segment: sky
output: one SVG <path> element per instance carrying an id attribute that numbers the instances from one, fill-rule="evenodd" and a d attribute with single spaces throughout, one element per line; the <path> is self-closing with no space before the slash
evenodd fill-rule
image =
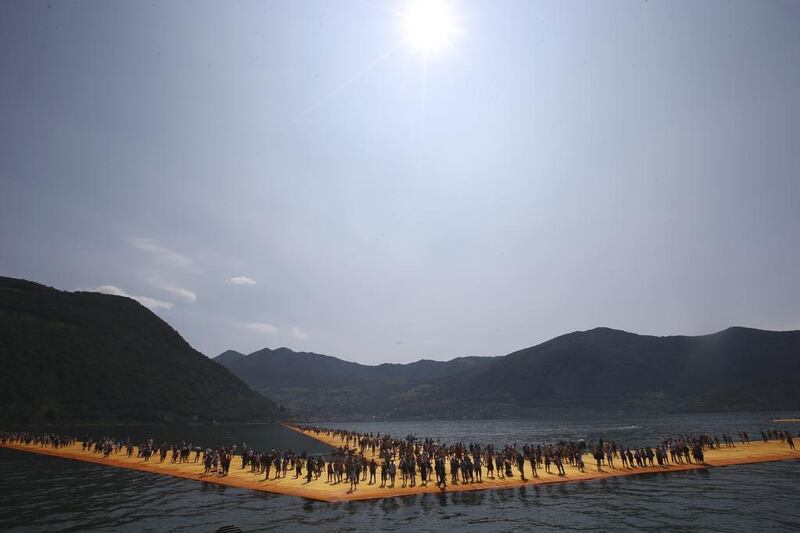
<path id="1" fill-rule="evenodd" d="M 5 0 L 0 6 L 0 275 L 25 278 L 64 290 L 91 290 L 134 297 L 178 330 L 190 344 L 210 357 L 230 348 L 244 353 L 282 346 L 370 363 L 506 354 L 571 331 L 607 326 L 645 334 L 704 334 L 736 325 L 773 329 L 800 329 L 800 3 L 789 1 L 453 1 L 446 45 L 429 51 L 413 44 L 407 22 L 411 1 L 204 1 L 134 2 Z"/>

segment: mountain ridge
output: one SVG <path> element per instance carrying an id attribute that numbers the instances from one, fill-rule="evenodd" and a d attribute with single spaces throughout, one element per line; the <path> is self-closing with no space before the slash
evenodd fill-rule
<path id="1" fill-rule="evenodd" d="M 489 358 L 502 357 L 526 350 L 538 345 L 518 349 L 503 355 L 464 355 L 442 360 L 424 357 L 410 362 L 384 362 L 373 364 L 349 360 L 342 357 L 311 351 L 304 351 L 294 350 L 286 346 L 280 346 L 276 348 L 265 347 L 247 354 L 235 350 L 229 349 L 209 359 L 220 362 L 228 358 L 228 354 L 236 354 L 236 359 L 243 358 L 263 351 L 280 352 L 295 354 L 307 354 L 333 358 L 344 362 L 356 364 L 364 367 L 403 366 L 426 362 L 439 363 L 446 363 L 460 359 Z M 585 330 L 576 330 L 542 341 L 539 345 L 565 337 L 578 334 L 585 334 L 600 331 L 607 331 L 626 334 L 641 337 L 658 339 L 681 338 L 695 338 L 710 337 L 722 334 L 726 332 L 740 330 L 756 332 L 779 333 L 789 333 L 800 332 L 800 330 L 768 330 L 745 326 L 730 326 L 714 332 L 696 335 L 687 335 L 679 334 L 661 335 L 634 333 L 626 330 L 604 326 L 598 326 Z"/>
<path id="2" fill-rule="evenodd" d="M 446 361 L 421 360 L 410 363 L 383 363 L 379 365 L 365 365 L 318 354 L 309 360 L 309 352 L 295 352 L 287 348 L 260 350 L 227 366 L 255 389 L 276 399 L 305 418 L 398 418 L 527 416 L 537 409 L 573 405 L 597 408 L 610 405 L 659 411 L 794 408 L 800 407 L 800 395 L 787 376 L 800 374 L 800 331 L 774 331 L 738 326 L 703 335 L 643 335 L 606 327 L 570 332 L 502 356 L 456 358 Z"/>

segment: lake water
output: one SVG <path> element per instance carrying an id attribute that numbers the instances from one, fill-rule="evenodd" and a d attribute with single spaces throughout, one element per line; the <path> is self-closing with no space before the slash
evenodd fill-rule
<path id="1" fill-rule="evenodd" d="M 370 501 L 330 504 L 203 483 L 0 449 L 0 529 L 7 531 L 167 531 L 172 530 L 211 531 L 231 523 L 247 531 L 279 530 L 438 531 L 453 529 L 465 531 L 539 530 L 678 531 L 800 531 L 800 460 L 710 469 L 703 471 L 654 474 L 525 488 L 411 496 Z M 535 420 L 524 420 L 328 423 L 324 425 L 405 436 L 410 433 L 449 440 L 507 443 L 533 443 L 603 436 L 627 445 L 654 444 L 662 435 L 688 431 L 733 432 L 745 429 L 755 439 L 760 428 L 775 427 L 799 432 L 800 424 L 769 422 L 773 417 L 798 417 L 798 413 L 747 413 L 640 416 L 612 413 L 600 416 L 575 413 L 568 418 L 543 414 Z M 77 435 L 113 435 L 136 440 L 149 435 L 168 442 L 186 439 L 201 445 L 245 443 L 256 448 L 286 448 L 324 454 L 327 447 L 279 425 L 215 426 L 128 426 L 65 428 Z"/>

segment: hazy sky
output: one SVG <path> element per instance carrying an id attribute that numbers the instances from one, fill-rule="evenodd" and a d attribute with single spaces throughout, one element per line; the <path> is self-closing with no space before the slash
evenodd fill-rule
<path id="1" fill-rule="evenodd" d="M 267 346 L 316 351 L 366 363 L 503 354 L 566 332 L 603 325 L 649 334 L 698 334 L 736 325 L 800 330 L 800 2 L 622 1 L 615 2 L 465 1 L 452 4 L 460 29 L 447 48 L 428 55 L 402 43 L 404 2 L 331 1 L 143 2 L 4 0 L 0 6 L 0 274 L 30 279 L 67 290 L 82 288 L 136 296 L 208 356 L 232 348 L 246 353 Z"/>

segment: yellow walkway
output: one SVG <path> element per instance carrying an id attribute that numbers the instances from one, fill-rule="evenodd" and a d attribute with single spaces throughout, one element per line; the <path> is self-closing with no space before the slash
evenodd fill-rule
<path id="1" fill-rule="evenodd" d="M 369 485 L 363 481 L 359 483 L 357 491 L 350 495 L 348 483 L 330 484 L 325 482 L 327 476 L 324 471 L 319 479 L 306 483 L 305 478 L 296 479 L 293 472 L 287 472 L 287 478 L 265 480 L 263 475 L 251 473 L 249 468 L 241 469 L 241 461 L 237 457 L 232 461 L 229 475 L 224 477 L 214 474 L 204 476 L 202 463 L 171 464 L 169 458 L 163 463 L 159 463 L 156 456 L 145 462 L 134 454 L 129 459 L 123 452 L 106 458 L 101 454 L 83 451 L 80 444 L 58 449 L 36 445 L 4 444 L 4 448 L 159 474 L 236 487 L 330 502 L 372 499 L 416 494 L 442 492 L 432 481 L 426 488 L 418 483 L 416 487 L 379 488 L 379 484 Z M 448 483 L 447 491 L 464 491 L 497 488 L 510 488 L 528 485 L 569 482 L 650 473 L 660 473 L 741 464 L 800 459 L 800 452 L 791 451 L 788 446 L 777 441 L 763 442 L 753 442 L 748 445 L 737 444 L 734 448 L 723 448 L 712 450 L 704 450 L 706 465 L 688 464 L 628 469 L 606 469 L 597 473 L 593 458 L 585 456 L 586 471 L 582 473 L 565 463 L 566 476 L 547 474 L 540 468 L 538 478 L 530 478 L 523 482 L 514 468 L 515 477 L 502 479 L 488 479 L 483 471 L 483 482 L 452 485 Z M 292 428 L 314 439 L 335 447 L 343 445 L 340 439 Z M 531 476 L 530 465 L 526 461 L 526 475 Z"/>

